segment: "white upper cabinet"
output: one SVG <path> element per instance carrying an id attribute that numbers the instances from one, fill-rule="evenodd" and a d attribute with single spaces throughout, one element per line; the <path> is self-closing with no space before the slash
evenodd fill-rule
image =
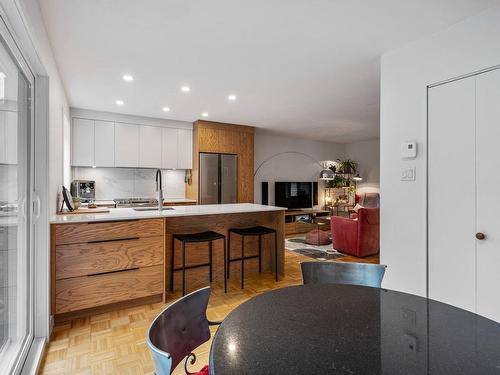
<path id="1" fill-rule="evenodd" d="M 170 128 L 162 128 L 162 169 L 172 169 L 178 167 L 178 129 Z"/>
<path id="2" fill-rule="evenodd" d="M 135 125 L 116 123 L 115 126 L 115 167 L 139 167 L 139 126 Z"/>
<path id="3" fill-rule="evenodd" d="M 139 126 L 139 167 L 148 168 L 162 168 L 162 128 L 151 126 Z"/>
<path id="4" fill-rule="evenodd" d="M 94 165 L 98 167 L 115 167 L 115 123 L 106 121 L 95 120 L 95 136 Z"/>
<path id="5" fill-rule="evenodd" d="M 72 131 L 72 166 L 89 167 L 161 168 L 166 169 L 192 169 L 192 129 L 182 129 L 135 124 L 129 124 L 109 121 L 77 118 L 73 118 Z M 7 131 L 17 131 L 17 113 L 0 112 L 0 163 L 16 163 L 17 155 L 17 145 L 13 143 L 7 145 L 4 139 L 14 139 L 11 134 L 6 138 Z"/>
<path id="6" fill-rule="evenodd" d="M 94 143 L 95 139 L 94 128 L 94 120 L 75 118 L 73 119 L 72 140 L 72 166 L 94 166 Z"/>
<path id="7" fill-rule="evenodd" d="M 177 169 L 192 169 L 192 157 L 193 159 L 192 150 L 192 129 L 178 129 L 178 158 Z"/>

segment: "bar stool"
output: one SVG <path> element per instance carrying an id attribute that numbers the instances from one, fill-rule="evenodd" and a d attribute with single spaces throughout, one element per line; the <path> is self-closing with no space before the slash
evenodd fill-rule
<path id="1" fill-rule="evenodd" d="M 186 234 L 173 234 L 172 241 L 170 259 L 170 290 L 174 291 L 174 271 L 182 271 L 182 296 L 185 296 L 185 273 L 187 269 L 190 269 L 209 266 L 209 279 L 212 283 L 213 270 L 212 263 L 212 243 L 213 241 L 222 239 L 224 243 L 224 290 L 227 294 L 226 259 L 226 245 L 225 236 L 219 233 L 211 231 L 207 231 L 203 232 Z M 186 257 L 186 243 L 200 243 L 202 242 L 208 242 L 209 246 L 209 262 L 205 263 L 188 266 L 185 265 Z M 182 245 L 182 266 L 174 269 L 175 240 L 181 241 Z"/>
<path id="2" fill-rule="evenodd" d="M 244 289 L 244 261 L 250 259 L 259 258 L 259 272 L 262 272 L 262 264 L 261 260 L 262 256 L 262 236 L 268 234 L 274 234 L 275 250 L 275 269 L 276 281 L 278 281 L 278 257 L 277 234 L 275 229 L 262 226 L 254 226 L 256 227 L 240 228 L 232 228 L 228 229 L 227 272 L 226 272 L 228 280 L 230 276 L 230 263 L 236 261 L 241 261 L 241 288 Z M 259 251 L 258 255 L 248 256 L 244 256 L 244 243 L 245 237 L 253 237 L 258 236 Z M 230 242 L 231 244 L 231 232 L 241 236 L 241 257 L 231 259 L 230 253 L 231 249 Z"/>

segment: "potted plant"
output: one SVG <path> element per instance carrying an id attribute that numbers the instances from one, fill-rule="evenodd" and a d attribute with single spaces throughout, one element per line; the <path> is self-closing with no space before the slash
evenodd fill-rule
<path id="1" fill-rule="evenodd" d="M 340 175 L 335 175 L 334 179 L 330 182 L 332 182 L 332 187 L 335 188 L 340 188 L 345 187 L 346 181 L 345 177 L 344 177 Z"/>
<path id="2" fill-rule="evenodd" d="M 73 205 L 75 209 L 75 210 L 79 209 L 79 208 L 81 205 L 81 199 L 78 197 L 72 197 Z"/>
<path id="3" fill-rule="evenodd" d="M 343 160 L 338 163 L 338 168 L 345 174 L 352 174 L 356 173 L 357 165 L 357 163 L 356 162 L 349 159 L 345 159 L 347 160 Z"/>

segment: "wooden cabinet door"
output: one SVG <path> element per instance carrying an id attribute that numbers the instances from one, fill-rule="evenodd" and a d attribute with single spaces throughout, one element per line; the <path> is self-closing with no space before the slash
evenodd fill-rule
<path id="1" fill-rule="evenodd" d="M 178 158 L 177 169 L 192 169 L 192 157 L 193 159 L 192 150 L 192 129 L 178 129 Z"/>
<path id="2" fill-rule="evenodd" d="M 162 128 L 162 169 L 173 169 L 178 167 L 178 129 L 172 128 Z"/>
<path id="3" fill-rule="evenodd" d="M 139 126 L 139 166 L 147 168 L 162 168 L 162 128 L 158 127 L 150 126 Z"/>
<path id="4" fill-rule="evenodd" d="M 139 166 L 139 126 L 133 125 L 131 124 L 115 123 L 115 167 L 130 167 L 135 168 Z"/>
<path id="5" fill-rule="evenodd" d="M 95 150 L 94 165 L 98 167 L 115 167 L 115 124 L 112 122 L 95 120 Z"/>
<path id="6" fill-rule="evenodd" d="M 79 118 L 73 118 L 72 139 L 72 166 L 85 166 L 87 167 L 94 166 L 94 143 L 95 139 L 94 126 L 94 120 L 83 119 Z"/>

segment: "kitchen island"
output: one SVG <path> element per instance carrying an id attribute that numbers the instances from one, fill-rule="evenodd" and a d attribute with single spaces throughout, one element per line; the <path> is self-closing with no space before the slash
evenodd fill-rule
<path id="1" fill-rule="evenodd" d="M 155 300 L 167 300 L 170 289 L 169 280 L 173 235 L 200 232 L 211 230 L 227 236 L 228 229 L 260 225 L 276 229 L 279 259 L 274 259 L 274 237 L 270 235 L 262 237 L 262 272 L 272 272 L 277 261 L 279 274 L 284 275 L 284 208 L 244 203 L 242 204 L 200 205 L 165 207 L 163 211 L 153 210 L 135 210 L 131 208 L 110 209 L 109 213 L 100 213 L 57 215 L 51 219 L 51 248 L 52 314 L 62 318 L 83 315 L 138 303 L 145 303 Z M 213 241 L 213 288 L 222 288 L 224 280 L 224 260 L 223 241 Z M 187 292 L 210 284 L 208 267 L 197 267 L 186 270 L 186 282 Z M 208 262 L 208 243 L 187 245 L 186 267 Z M 246 238 L 245 243 L 245 257 L 258 253 L 258 238 Z M 240 236 L 231 236 L 231 259 L 240 257 L 241 241 Z M 245 274 L 258 273 L 258 258 L 245 260 Z M 181 245 L 177 243 L 174 250 L 175 268 L 180 267 L 182 260 Z M 231 277 L 239 278 L 241 262 L 230 262 Z M 179 291 L 181 286 L 181 271 L 174 272 L 174 292 Z"/>

